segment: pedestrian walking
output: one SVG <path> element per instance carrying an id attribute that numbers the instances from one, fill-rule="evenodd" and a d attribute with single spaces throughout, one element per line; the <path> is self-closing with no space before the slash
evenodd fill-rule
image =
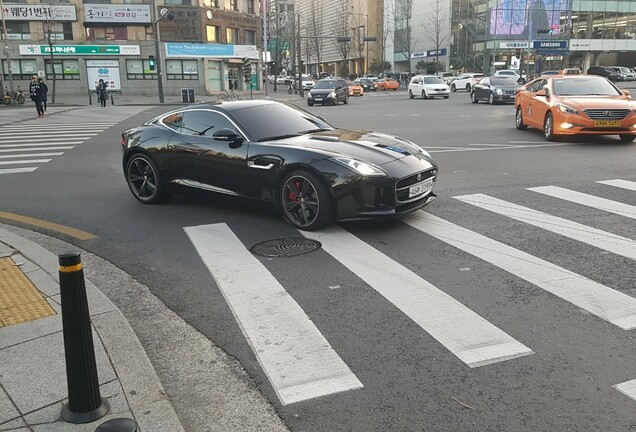
<path id="1" fill-rule="evenodd" d="M 35 106 L 39 117 L 41 118 L 45 116 L 44 111 L 43 104 L 42 106 L 44 96 L 43 95 L 43 89 L 38 81 L 38 77 L 34 75 L 29 86 L 29 92 L 31 100 L 35 103 Z"/>
<path id="2" fill-rule="evenodd" d="M 105 83 L 104 83 L 103 79 L 100 79 L 96 87 L 96 91 L 97 97 L 100 102 L 102 107 L 106 107 L 107 87 Z"/>
<path id="3" fill-rule="evenodd" d="M 39 79 L 38 77 L 38 82 L 40 85 L 42 89 L 43 99 L 43 108 L 46 113 L 47 110 L 47 104 L 48 96 L 47 98 L 48 91 L 48 87 L 41 77 Z"/>

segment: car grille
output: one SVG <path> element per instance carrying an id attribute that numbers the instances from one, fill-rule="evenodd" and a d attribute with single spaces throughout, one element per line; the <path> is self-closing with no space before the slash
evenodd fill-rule
<path id="1" fill-rule="evenodd" d="M 585 114 L 591 119 L 600 120 L 621 120 L 625 118 L 629 114 L 630 110 L 628 109 L 584 109 Z"/>
<path id="2" fill-rule="evenodd" d="M 422 195 L 414 198 L 409 198 L 409 187 L 415 184 L 426 180 L 430 178 L 435 176 L 437 173 L 435 169 L 431 169 L 410 176 L 399 180 L 396 184 L 396 198 L 398 202 L 403 203 L 408 202 L 422 198 Z"/>
<path id="3" fill-rule="evenodd" d="M 503 92 L 503 94 L 508 95 L 515 95 L 516 91 L 516 90 L 505 89 Z"/>

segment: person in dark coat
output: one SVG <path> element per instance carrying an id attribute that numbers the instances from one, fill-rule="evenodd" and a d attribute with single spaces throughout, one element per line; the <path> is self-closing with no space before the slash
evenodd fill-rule
<path id="1" fill-rule="evenodd" d="M 97 97 L 100 102 L 101 106 L 104 107 L 106 106 L 107 90 L 107 86 L 104 82 L 103 79 L 100 79 L 96 87 L 96 91 Z"/>
<path id="2" fill-rule="evenodd" d="M 48 96 L 47 97 L 48 91 L 48 86 L 44 82 L 42 78 L 38 78 L 38 82 L 40 85 L 42 89 L 43 99 L 43 108 L 46 113 L 47 108 L 47 104 Z"/>
<path id="3" fill-rule="evenodd" d="M 41 118 L 45 116 L 44 112 L 43 103 L 44 96 L 43 95 L 43 89 L 38 81 L 38 77 L 34 75 L 29 86 L 29 90 L 30 98 L 35 104 L 36 109 L 39 117 Z"/>

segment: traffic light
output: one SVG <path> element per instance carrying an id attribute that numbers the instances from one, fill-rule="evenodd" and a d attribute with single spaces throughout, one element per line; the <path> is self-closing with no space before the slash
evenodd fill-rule
<path id="1" fill-rule="evenodd" d="M 154 71 L 156 67 L 156 64 L 154 56 L 150 55 L 149 54 L 148 62 L 149 66 L 149 70 Z"/>
<path id="2" fill-rule="evenodd" d="M 246 57 L 245 56 L 242 60 L 243 64 L 243 75 L 245 82 L 247 82 L 251 81 L 251 60 Z"/>

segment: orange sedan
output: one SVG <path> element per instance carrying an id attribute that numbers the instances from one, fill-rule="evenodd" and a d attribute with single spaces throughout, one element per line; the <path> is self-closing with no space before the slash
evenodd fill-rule
<path id="1" fill-rule="evenodd" d="M 376 83 L 376 90 L 384 90 L 382 91 L 389 90 L 396 90 L 400 87 L 398 81 L 390 79 L 379 79 Z"/>
<path id="2" fill-rule="evenodd" d="M 363 96 L 364 92 L 363 87 L 352 81 L 348 80 L 346 81 L 348 88 L 349 96 Z"/>
<path id="3" fill-rule="evenodd" d="M 562 75 L 542 76 L 528 83 L 518 91 L 515 97 L 516 119 L 516 129 L 523 130 L 529 126 L 543 130 L 545 140 L 554 141 L 561 136 L 584 135 L 619 135 L 621 142 L 632 142 L 636 137 L 636 104 L 627 90 L 621 90 L 605 78 L 598 76 L 579 74 L 581 75 Z"/>

